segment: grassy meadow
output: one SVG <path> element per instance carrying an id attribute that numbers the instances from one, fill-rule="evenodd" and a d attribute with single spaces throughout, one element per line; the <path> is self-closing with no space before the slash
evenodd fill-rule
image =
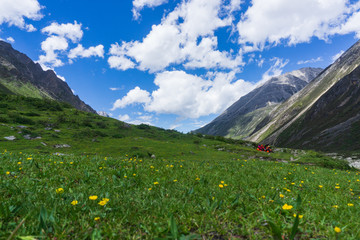
<path id="1" fill-rule="evenodd" d="M 345 161 L 333 159 L 318 152 L 287 149 L 274 149 L 274 153 L 257 152 L 253 143 L 219 137 L 185 134 L 144 125 L 134 126 L 110 118 L 106 118 L 75 110 L 68 105 L 51 101 L 0 94 L 0 239 L 230 239 L 360 239 L 359 217 L 360 213 L 360 172 L 349 167 Z M 5 140 L 6 136 L 15 136 L 15 141 Z"/>

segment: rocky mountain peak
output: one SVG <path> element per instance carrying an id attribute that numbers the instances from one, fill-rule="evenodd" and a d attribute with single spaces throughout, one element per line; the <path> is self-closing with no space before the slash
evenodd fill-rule
<path id="1" fill-rule="evenodd" d="M 249 134 L 255 129 L 257 124 L 250 127 L 246 125 L 251 123 L 254 118 L 262 119 L 265 118 L 266 113 L 260 118 L 253 116 L 246 116 L 249 114 L 258 111 L 255 115 L 259 115 L 259 109 L 267 109 L 267 111 L 275 107 L 279 103 L 284 101 L 303 88 L 321 72 L 322 72 L 322 68 L 303 68 L 275 77 L 273 77 L 266 82 L 259 86 L 249 93 L 241 98 L 222 113 L 222 114 L 207 125 L 195 131 L 201 133 L 211 135 L 229 136 L 234 137 L 245 137 L 245 135 Z M 241 134 L 234 133 L 230 133 L 233 128 L 249 129 L 245 131 L 241 131 Z"/>
<path id="2" fill-rule="evenodd" d="M 44 71 L 38 63 L 34 63 L 31 59 L 24 54 L 12 48 L 11 44 L 0 40 L 0 89 L 6 89 L 5 93 L 20 94 L 18 95 L 28 94 L 28 96 L 34 95 L 35 97 L 48 98 L 69 103 L 76 108 L 80 110 L 95 113 L 97 112 L 78 98 L 80 97 L 74 95 L 67 83 L 57 77 L 54 71 L 50 70 Z M 27 93 L 30 88 L 34 93 Z"/>

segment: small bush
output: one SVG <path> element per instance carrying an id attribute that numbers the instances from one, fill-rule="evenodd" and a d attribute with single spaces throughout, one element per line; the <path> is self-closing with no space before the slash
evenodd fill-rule
<path id="1" fill-rule="evenodd" d="M 152 129 L 151 128 L 149 125 L 145 124 L 141 124 L 136 126 L 138 127 L 136 128 L 146 130 L 148 129 Z"/>
<path id="2" fill-rule="evenodd" d="M 26 112 L 28 113 L 24 113 L 23 115 L 28 116 L 42 116 L 40 114 L 33 112 Z"/>
<path id="3" fill-rule="evenodd" d="M 9 123 L 9 119 L 8 118 L 4 116 L 0 116 L 0 122 L 5 123 Z"/>
<path id="4" fill-rule="evenodd" d="M 118 133 L 111 136 L 114 138 L 119 138 L 117 139 L 122 138 L 126 136 Z"/>
<path id="5" fill-rule="evenodd" d="M 106 123 L 102 121 L 98 121 L 100 122 L 96 122 L 96 126 L 103 129 L 107 127 Z"/>
<path id="6" fill-rule="evenodd" d="M 7 115 L 11 118 L 11 122 L 12 121 L 15 123 L 23 124 L 34 125 L 35 123 L 32 119 L 25 117 L 22 116 L 16 113 L 9 113 L 9 115 Z"/>

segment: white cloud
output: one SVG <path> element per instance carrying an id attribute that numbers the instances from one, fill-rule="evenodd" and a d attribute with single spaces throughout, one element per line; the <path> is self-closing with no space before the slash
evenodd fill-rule
<path id="1" fill-rule="evenodd" d="M 64 64 L 61 58 L 65 58 L 66 54 L 69 59 L 69 63 L 73 63 L 73 59 L 79 58 L 86 58 L 94 56 L 104 58 L 104 46 L 102 45 L 92 46 L 86 49 L 80 44 L 73 48 L 68 52 L 69 42 L 76 43 L 80 41 L 83 37 L 82 24 L 75 21 L 73 23 L 61 24 L 54 22 L 50 25 L 42 29 L 41 32 L 48 35 L 47 39 L 41 43 L 41 47 L 45 54 L 46 55 L 40 55 L 38 62 L 43 66 L 47 68 L 51 68 L 63 66 Z"/>
<path id="2" fill-rule="evenodd" d="M 0 0 L 0 25 L 6 23 L 10 26 L 15 26 L 25 30 L 29 32 L 37 30 L 33 25 L 24 23 L 26 18 L 33 20 L 39 20 L 44 16 L 39 12 L 42 8 L 37 0 Z"/>
<path id="3" fill-rule="evenodd" d="M 175 9 L 162 19 L 161 23 L 157 25 L 153 25 L 151 30 L 145 38 L 141 41 L 122 42 L 121 44 L 113 44 L 109 52 L 111 56 L 108 61 L 111 68 L 122 70 L 135 67 L 143 71 L 156 72 L 162 71 L 172 65 L 182 64 L 186 68 L 204 68 L 209 69 L 213 68 L 232 69 L 243 65 L 241 56 L 235 55 L 234 57 L 230 52 L 218 50 L 217 36 L 214 36 L 217 29 L 232 25 L 232 17 L 223 13 L 224 9 L 221 0 L 191 0 L 182 2 Z M 232 1 L 234 6 L 226 11 L 232 11 L 240 1 Z"/>
<path id="4" fill-rule="evenodd" d="M 318 62 L 323 61 L 322 57 L 316 57 L 318 58 L 314 58 L 307 60 L 301 60 L 296 63 L 299 65 L 311 63 L 315 63 Z"/>
<path id="5" fill-rule="evenodd" d="M 335 62 L 344 52 L 342 49 L 341 51 L 332 57 L 332 62 Z"/>
<path id="6" fill-rule="evenodd" d="M 50 25 L 46 27 L 41 30 L 42 33 L 45 33 L 50 36 L 55 35 L 68 39 L 75 43 L 76 42 L 80 41 L 83 35 L 83 31 L 81 29 L 82 24 L 81 23 L 79 24 L 75 21 L 74 20 L 74 24 L 70 23 L 64 24 L 59 24 L 56 22 L 54 22 Z"/>
<path id="7" fill-rule="evenodd" d="M 183 126 L 183 124 L 174 124 L 170 126 L 169 129 L 172 130 L 173 130 L 179 127 Z"/>
<path id="8" fill-rule="evenodd" d="M 149 92 L 142 90 L 138 87 L 135 87 L 135 88 L 129 91 L 126 96 L 125 96 L 121 99 L 116 100 L 114 104 L 113 103 L 113 107 L 111 110 L 113 111 L 118 108 L 123 108 L 129 105 L 141 103 L 149 103 L 151 100 Z"/>
<path id="9" fill-rule="evenodd" d="M 347 0 L 295 0 L 291 1 L 285 0 L 253 0 L 252 5 L 248 9 L 238 24 L 239 42 L 249 47 L 245 51 L 261 50 L 267 44 L 278 44 L 283 41 L 287 42 L 290 45 L 310 41 L 311 37 L 316 37 L 320 39 L 327 39 L 329 35 L 338 33 L 343 34 L 360 30 L 358 22 L 359 14 L 354 14 L 349 20 L 346 15 L 351 11 L 357 10 L 354 6 L 350 6 Z M 345 23 L 341 28 L 334 31 L 340 23 Z"/>
<path id="10" fill-rule="evenodd" d="M 140 17 L 140 11 L 145 7 L 156 7 L 168 2 L 168 0 L 133 0 L 133 8 L 132 10 L 134 18 L 137 19 Z"/>
<path id="11" fill-rule="evenodd" d="M 122 88 L 116 87 L 118 88 L 110 87 L 112 88 L 108 88 L 112 91 L 118 91 L 124 89 Z"/>
<path id="12" fill-rule="evenodd" d="M 119 115 L 118 118 L 119 120 L 125 122 L 125 121 L 129 121 L 130 119 L 130 118 L 128 114 L 124 114 L 126 115 Z"/>
<path id="13" fill-rule="evenodd" d="M 63 37 L 57 36 L 51 36 L 41 43 L 41 48 L 45 53 L 45 55 L 41 55 L 40 54 L 38 62 L 42 65 L 47 67 L 46 68 L 63 66 L 64 64 L 58 57 L 58 51 L 64 51 L 68 48 L 68 44 L 67 40 Z"/>
<path id="14" fill-rule="evenodd" d="M 129 59 L 123 56 L 110 56 L 108 59 L 108 61 L 110 68 L 114 68 L 118 70 L 122 70 L 124 71 L 128 69 L 131 69 L 135 67 L 135 64 Z"/>
<path id="15" fill-rule="evenodd" d="M 78 57 L 87 58 L 93 56 L 97 56 L 103 58 L 104 56 L 104 47 L 103 45 L 99 45 L 95 47 L 89 47 L 88 49 L 84 49 L 84 48 L 81 44 L 77 44 L 79 45 L 75 48 L 71 49 L 68 55 L 68 56 L 70 59 L 74 59 Z"/>
<path id="16" fill-rule="evenodd" d="M 130 104 L 139 103 L 144 103 L 144 110 L 150 112 L 154 112 L 162 114 L 175 114 L 185 118 L 196 118 L 215 113 L 220 113 L 235 101 L 254 88 L 253 84 L 240 80 L 235 80 L 235 72 L 227 73 L 218 73 L 208 74 L 207 79 L 204 79 L 198 76 L 188 74 L 183 71 L 166 71 L 156 75 L 155 83 L 159 88 L 152 92 L 151 96 L 147 91 L 142 90 L 138 87 L 128 92 L 126 96 L 116 101 L 114 105 L 113 110 L 117 108 L 123 108 Z"/>
<path id="17" fill-rule="evenodd" d="M 279 58 L 275 57 L 269 60 L 275 63 L 262 75 L 262 79 L 256 84 L 257 87 L 263 84 L 267 81 L 273 77 L 278 76 L 280 76 L 283 72 L 283 68 L 288 64 L 289 60 L 287 58 L 286 60 Z"/>
<path id="18" fill-rule="evenodd" d="M 7 40 L 5 41 L 11 42 L 9 43 L 14 43 L 15 42 L 14 38 L 10 37 L 9 37 L 5 39 Z"/>
<path id="19" fill-rule="evenodd" d="M 352 9 L 352 11 L 354 11 L 350 17 L 338 27 L 332 30 L 332 34 L 346 34 L 354 32 L 355 33 L 357 38 L 360 38 L 360 23 L 359 25 L 360 19 L 360 13 L 359 11 L 360 5 L 359 1 Z"/>

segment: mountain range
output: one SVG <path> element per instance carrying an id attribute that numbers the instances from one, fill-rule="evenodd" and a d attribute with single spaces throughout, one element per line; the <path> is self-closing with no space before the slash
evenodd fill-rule
<path id="1" fill-rule="evenodd" d="M 360 72 L 360 40 L 339 57 L 333 64 L 328 67 L 304 88 L 277 107 L 271 114 L 270 118 L 264 124 L 264 126 L 248 138 L 249 140 L 278 145 L 278 146 L 314 149 L 326 151 L 354 151 L 360 149 L 359 126 L 360 128 L 359 108 L 360 96 L 359 92 Z"/>
<path id="2" fill-rule="evenodd" d="M 307 85 L 310 81 L 316 77 L 323 69 L 319 68 L 303 68 L 275 77 L 273 77 L 246 95 L 242 97 L 228 108 L 221 115 L 205 126 L 195 131 L 196 132 L 211 135 L 225 136 L 235 138 L 245 138 L 249 136 L 262 126 L 263 122 L 269 117 L 269 113 L 280 104 Z"/>
<path id="3" fill-rule="evenodd" d="M 234 138 L 240 138 L 255 142 L 285 147 L 320 150 L 329 152 L 356 151 L 360 149 L 360 113 L 360 41 L 358 41 L 344 53 L 333 63 L 324 70 L 309 68 L 302 69 L 273 78 L 241 98 L 212 122 L 196 131 L 205 134 L 226 136 Z M 302 83 L 297 86 L 294 82 Z"/>
<path id="4" fill-rule="evenodd" d="M 44 71 L 39 63 L 34 63 L 31 59 L 24 54 L 12 48 L 11 44 L 0 40 L 0 93 L 21 95 L 31 97 L 50 99 L 68 103 L 80 110 L 95 113 L 97 112 L 82 101 L 78 96 L 74 95 L 68 84 L 57 76 L 54 71 L 50 70 Z"/>
<path id="5" fill-rule="evenodd" d="M 304 68 L 272 78 L 241 98 L 210 123 L 194 132 L 203 134 L 223 136 L 237 139 L 241 139 L 284 147 L 321 150 L 329 152 L 356 151 L 360 149 L 360 92 L 360 41 L 358 41 L 333 63 L 325 69 L 315 68 Z M 38 63 L 34 63 L 30 58 L 16 50 L 8 43 L 0 41 L 0 94 L 21 95 L 27 97 L 33 97 L 43 99 L 49 99 L 68 103 L 79 110 L 94 113 L 97 112 L 82 101 L 78 96 L 74 95 L 67 83 L 59 78 L 53 70 L 44 71 Z M 109 116 L 105 113 L 97 113 L 105 116 Z"/>

